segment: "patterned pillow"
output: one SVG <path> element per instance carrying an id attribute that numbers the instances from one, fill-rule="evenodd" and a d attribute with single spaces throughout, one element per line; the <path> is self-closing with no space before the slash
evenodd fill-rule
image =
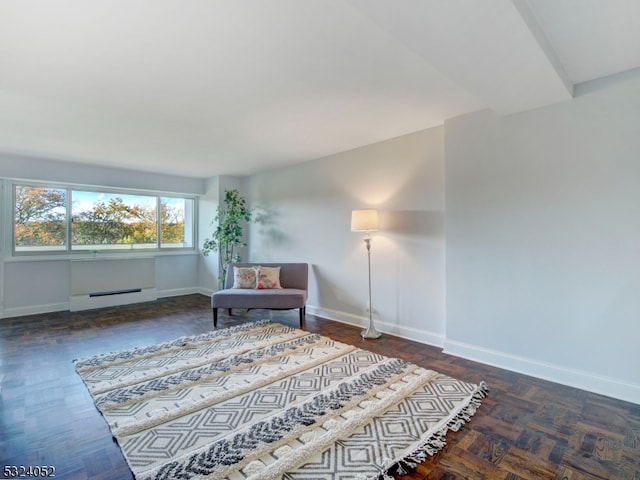
<path id="1" fill-rule="evenodd" d="M 267 267 L 261 266 L 256 268 L 256 289 L 281 289 L 282 287 L 280 283 L 280 273 L 281 267 Z"/>
<path id="2" fill-rule="evenodd" d="M 256 270 L 252 267 L 238 267 L 234 266 L 234 283 L 232 288 L 237 289 L 256 289 Z"/>

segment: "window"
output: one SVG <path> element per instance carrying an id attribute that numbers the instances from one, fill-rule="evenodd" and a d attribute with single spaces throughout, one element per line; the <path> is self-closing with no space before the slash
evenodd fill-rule
<path id="1" fill-rule="evenodd" d="M 159 199 L 160 243 L 161 248 L 192 248 L 194 235 L 193 226 L 194 221 L 186 222 L 185 219 L 194 219 L 194 203 L 193 199 L 162 197 Z"/>
<path id="2" fill-rule="evenodd" d="M 67 222 L 66 207 L 67 191 L 63 189 L 19 186 L 15 185 L 14 194 L 14 243 L 16 251 L 67 251 Z"/>
<path id="3" fill-rule="evenodd" d="M 191 198 L 153 196 L 114 192 L 70 189 L 31 185 L 16 185 L 14 187 L 14 253 L 34 253 L 141 250 L 174 249 L 194 248 L 195 199 Z"/>

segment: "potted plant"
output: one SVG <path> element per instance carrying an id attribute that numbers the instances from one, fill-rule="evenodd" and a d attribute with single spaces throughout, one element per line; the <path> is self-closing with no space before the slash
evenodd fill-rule
<path id="1" fill-rule="evenodd" d="M 208 256 L 211 251 L 219 251 L 219 275 L 218 280 L 220 285 L 224 284 L 228 267 L 231 262 L 241 262 L 242 258 L 238 250 L 248 244 L 244 240 L 244 224 L 251 221 L 251 212 L 246 206 L 246 202 L 237 189 L 225 190 L 224 205 L 218 206 L 216 210 L 216 215 L 212 223 L 215 228 L 211 238 L 205 239 L 202 250 L 204 255 Z"/>

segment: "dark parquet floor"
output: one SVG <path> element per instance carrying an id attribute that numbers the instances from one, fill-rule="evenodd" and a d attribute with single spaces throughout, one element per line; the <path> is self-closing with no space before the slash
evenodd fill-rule
<path id="1" fill-rule="evenodd" d="M 471 382 L 487 381 L 491 392 L 471 421 L 461 431 L 448 433 L 446 447 L 405 478 L 446 480 L 459 479 L 533 479 L 578 480 L 595 479 L 640 480 L 640 406 L 446 355 L 437 348 L 386 335 L 378 340 L 362 340 L 359 328 L 307 315 L 306 329 L 389 356 L 401 357 L 416 364 Z M 202 333 L 213 328 L 208 298 L 199 294 L 165 299 L 152 303 L 82 312 L 63 312 L 2 319 L 0 325 L 0 467 L 11 466 L 53 466 L 58 479 L 94 479 L 127 480 L 132 476 L 118 447 L 71 363 L 73 359 L 171 340 L 180 336 Z M 255 310 L 230 317 L 221 313 L 219 326 L 224 327 L 254 319 L 268 317 L 298 327 L 298 311 L 272 312 Z"/>

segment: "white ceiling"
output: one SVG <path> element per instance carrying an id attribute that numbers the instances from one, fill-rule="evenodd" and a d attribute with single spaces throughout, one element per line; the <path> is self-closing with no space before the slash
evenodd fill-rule
<path id="1" fill-rule="evenodd" d="M 445 119 L 484 108 L 507 114 L 571 99 L 573 84 L 640 67 L 640 0 L 54 0 L 0 0 L 0 151 L 85 163 L 201 178 L 219 175 L 245 175 L 277 166 L 306 161 L 442 124 Z"/>

